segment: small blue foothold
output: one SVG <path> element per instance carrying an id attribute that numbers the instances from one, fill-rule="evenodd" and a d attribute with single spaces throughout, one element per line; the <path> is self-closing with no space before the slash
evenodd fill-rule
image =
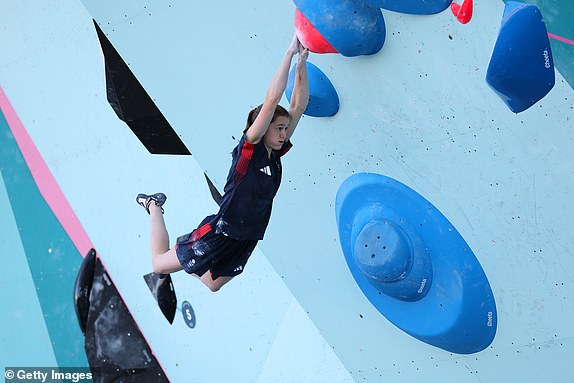
<path id="1" fill-rule="evenodd" d="M 339 109 L 339 100 L 338 95 L 333 85 L 327 77 L 318 67 L 307 61 L 307 68 L 309 88 L 309 102 L 304 114 L 315 117 L 326 117 L 335 115 Z M 289 74 L 285 94 L 290 103 L 293 90 L 296 70 L 295 64 Z"/>

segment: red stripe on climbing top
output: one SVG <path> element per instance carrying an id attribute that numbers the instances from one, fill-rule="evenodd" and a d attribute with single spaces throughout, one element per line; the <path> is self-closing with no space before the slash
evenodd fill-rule
<path id="1" fill-rule="evenodd" d="M 249 143 L 245 141 L 242 148 L 240 157 L 236 166 L 235 182 L 238 183 L 242 180 L 246 173 L 253 154 L 254 145 Z"/>

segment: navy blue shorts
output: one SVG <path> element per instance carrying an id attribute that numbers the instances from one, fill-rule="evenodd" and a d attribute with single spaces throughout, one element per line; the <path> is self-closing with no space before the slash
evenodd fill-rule
<path id="1" fill-rule="evenodd" d="M 191 233 L 178 238 L 175 247 L 176 254 L 182 267 L 187 273 L 202 276 L 206 271 L 211 271 L 211 276 L 214 280 L 221 276 L 225 276 L 232 277 L 242 273 L 245 266 L 258 241 L 256 240 L 236 240 L 214 231 L 208 223 L 213 216 L 205 218 L 198 228 Z"/>

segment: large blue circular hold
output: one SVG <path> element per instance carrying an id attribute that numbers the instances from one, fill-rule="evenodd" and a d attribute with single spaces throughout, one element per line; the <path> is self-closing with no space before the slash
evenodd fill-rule
<path id="1" fill-rule="evenodd" d="M 336 196 L 336 215 L 342 249 L 349 268 L 355 280 L 365 295 L 378 311 L 399 328 L 421 341 L 454 353 L 467 354 L 483 350 L 493 341 L 496 332 L 497 320 L 495 300 L 487 278 L 478 260 L 462 237 L 445 216 L 423 197 L 407 186 L 391 178 L 371 173 L 362 173 L 351 176 L 343 182 Z"/>

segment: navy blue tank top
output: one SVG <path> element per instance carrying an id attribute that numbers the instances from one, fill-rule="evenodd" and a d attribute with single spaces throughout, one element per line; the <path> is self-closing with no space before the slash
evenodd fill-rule
<path id="1" fill-rule="evenodd" d="M 282 174 L 281 157 L 289 151 L 292 146 L 290 141 L 285 142 L 281 150 L 272 150 L 270 158 L 262 139 L 257 145 L 248 143 L 244 134 L 232 153 L 232 164 L 229 172 L 224 190 L 224 194 L 220 202 L 220 210 L 211 221 L 211 226 L 216 232 L 238 240 L 262 240 L 271 215 L 273 200 L 280 186 Z"/>

